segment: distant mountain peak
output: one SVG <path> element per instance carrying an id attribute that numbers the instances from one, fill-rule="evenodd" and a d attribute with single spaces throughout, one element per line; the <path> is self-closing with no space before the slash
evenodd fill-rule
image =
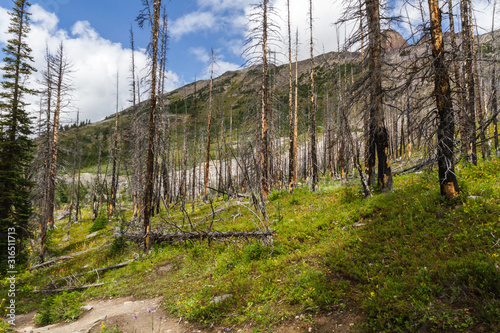
<path id="1" fill-rule="evenodd" d="M 409 46 L 409 45 L 402 35 L 398 32 L 394 30 L 390 29 L 389 29 L 382 31 L 383 44 L 382 44 L 384 48 L 387 53 Z"/>

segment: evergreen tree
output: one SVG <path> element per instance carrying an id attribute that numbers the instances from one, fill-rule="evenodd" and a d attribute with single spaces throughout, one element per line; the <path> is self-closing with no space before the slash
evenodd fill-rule
<path id="1" fill-rule="evenodd" d="M 10 12 L 11 22 L 7 33 L 12 36 L 3 51 L 6 55 L 3 60 L 6 64 L 2 67 L 3 77 L 0 94 L 0 231 L 1 237 L 0 266 L 4 266 L 7 262 L 4 258 L 7 254 L 7 233 L 15 227 L 16 255 L 22 251 L 22 242 L 28 234 L 28 220 L 31 212 L 30 199 L 29 195 L 32 184 L 28 178 L 28 168 L 31 158 L 33 144 L 29 137 L 31 133 L 31 120 L 25 108 L 28 104 L 23 100 L 28 95 L 36 94 L 34 90 L 28 88 L 26 84 L 27 77 L 36 70 L 31 66 L 33 59 L 30 54 L 31 50 L 26 41 L 29 30 L 29 15 L 28 10 L 30 5 L 27 0 L 14 0 L 13 10 Z M 0 267 L 3 274 L 6 267 Z"/>

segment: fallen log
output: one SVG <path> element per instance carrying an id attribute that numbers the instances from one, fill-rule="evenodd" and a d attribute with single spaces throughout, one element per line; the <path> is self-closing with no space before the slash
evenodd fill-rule
<path id="1" fill-rule="evenodd" d="M 72 278 L 73 278 L 91 273 L 103 272 L 104 271 L 120 268 L 127 266 L 130 262 L 126 262 L 122 263 L 106 267 L 90 270 L 82 273 L 65 276 L 52 281 L 51 284 L 53 285 L 57 282 L 62 280 L 66 280 Z"/>
<path id="2" fill-rule="evenodd" d="M 97 283 L 99 284 L 86 285 L 80 286 L 76 286 L 64 288 L 56 289 L 47 289 L 37 290 L 33 290 L 33 292 L 38 293 L 47 293 L 62 292 L 76 290 L 86 289 L 91 287 L 95 287 L 104 285 L 106 283 Z"/>
<path id="3" fill-rule="evenodd" d="M 149 236 L 151 241 L 159 243 L 165 242 L 170 243 L 178 241 L 205 239 L 210 239 L 212 240 L 228 238 L 264 238 L 273 236 L 274 232 L 270 231 L 266 232 L 261 232 L 257 231 L 251 232 L 238 231 L 220 232 L 211 232 L 200 231 L 196 232 L 187 232 L 165 233 L 166 234 L 150 232 Z M 136 242 L 142 242 L 144 239 L 144 234 L 123 234 L 124 239 Z"/>
<path id="4" fill-rule="evenodd" d="M 402 174 L 409 172 L 415 172 L 435 162 L 435 159 L 426 159 L 424 160 L 420 160 L 420 162 L 415 165 L 412 166 L 404 169 L 402 170 L 396 170 L 391 174 L 395 175 Z"/>
<path id="5" fill-rule="evenodd" d="M 29 270 L 27 271 L 31 271 L 49 266 L 59 261 L 66 261 L 74 258 L 74 257 L 85 253 L 99 248 L 105 245 L 107 241 L 99 246 L 85 250 L 84 250 L 67 255 L 51 259 L 51 260 L 35 265 L 34 265 L 27 269 Z"/>

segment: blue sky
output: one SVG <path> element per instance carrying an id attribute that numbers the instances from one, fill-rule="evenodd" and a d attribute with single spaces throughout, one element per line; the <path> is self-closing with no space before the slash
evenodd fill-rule
<path id="1" fill-rule="evenodd" d="M 32 47 L 36 67 L 42 70 L 44 63 L 43 57 L 46 45 L 54 52 L 61 41 L 65 43 L 68 60 L 74 64 L 73 82 L 74 88 L 72 106 L 65 115 L 65 121 L 69 123 L 76 118 L 75 109 L 80 108 L 82 119 L 100 120 L 114 112 L 116 100 L 116 73 L 119 72 L 119 108 L 124 109 L 130 105 L 129 72 L 131 51 L 129 47 L 129 28 L 133 25 L 137 50 L 136 59 L 138 69 L 144 68 L 147 60 L 144 51 L 149 39 L 149 30 L 139 30 L 135 19 L 141 8 L 141 0 L 31 0 L 32 28 L 28 41 Z M 167 70 L 167 90 L 171 90 L 193 81 L 195 77 L 207 78 L 209 74 L 210 48 L 214 49 L 217 61 L 215 72 L 218 76 L 229 70 L 238 69 L 245 62 L 241 55 L 244 48 L 244 41 L 248 31 L 247 17 L 255 0 L 163 0 L 169 19 L 169 46 Z M 342 15 L 342 0 L 313 0 L 315 55 L 337 49 L 336 29 L 332 24 Z M 299 31 L 299 60 L 309 57 L 308 0 L 291 0 L 292 31 Z M 287 48 L 285 42 L 287 38 L 286 21 L 286 0 L 272 0 L 277 12 L 276 23 L 281 29 L 282 41 L 277 42 L 278 61 L 286 61 Z M 4 46 L 8 37 L 4 33 L 9 25 L 7 12 L 12 6 L 12 0 L 0 0 L 0 47 Z M 486 4 L 487 0 L 475 0 L 476 19 L 487 28 L 491 26 L 491 7 Z M 419 24 L 420 14 L 414 7 L 409 7 L 409 16 L 413 24 Z M 395 11 L 399 14 L 404 0 L 393 0 Z M 408 27 L 403 25 L 401 31 L 404 35 Z M 33 111 L 38 109 L 34 100 L 32 104 Z M 346 34 L 341 30 L 340 43 Z M 40 73 L 32 80 L 34 85 Z M 419 0 L 408 0 L 415 3 Z"/>

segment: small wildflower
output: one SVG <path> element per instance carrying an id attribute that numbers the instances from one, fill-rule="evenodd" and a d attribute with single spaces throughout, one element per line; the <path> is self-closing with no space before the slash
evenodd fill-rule
<path id="1" fill-rule="evenodd" d="M 371 297 L 374 297 L 375 295 L 374 291 L 373 293 L 372 291 L 370 294 Z"/>
<path id="2" fill-rule="evenodd" d="M 494 254 L 493 252 L 492 257 L 497 258 L 495 257 L 499 257 L 499 254 L 495 253 Z"/>
<path id="3" fill-rule="evenodd" d="M 135 320 L 138 318 L 134 315 L 133 318 Z"/>

